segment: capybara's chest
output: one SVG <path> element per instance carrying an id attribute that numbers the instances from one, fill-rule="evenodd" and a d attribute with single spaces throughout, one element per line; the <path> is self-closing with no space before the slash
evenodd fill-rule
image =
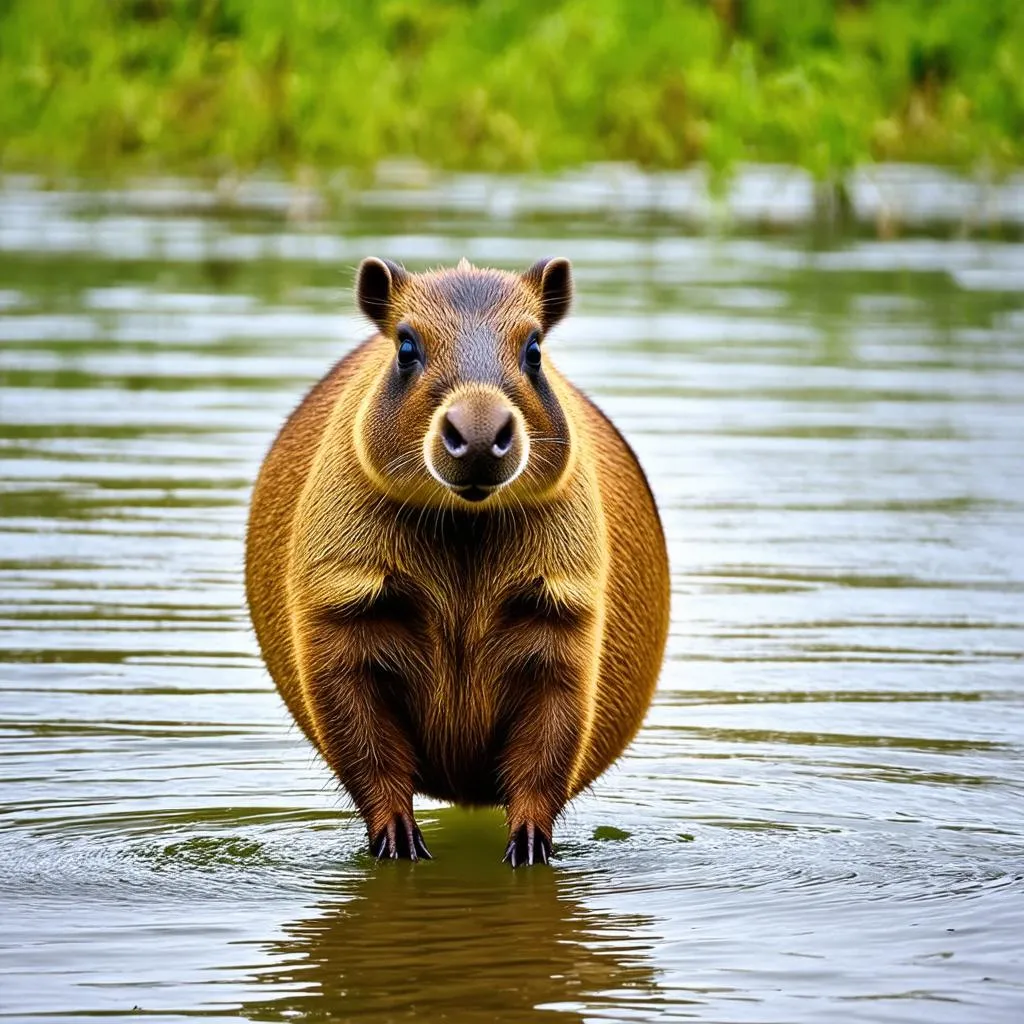
<path id="1" fill-rule="evenodd" d="M 567 676 L 591 673 L 601 641 L 601 579 L 593 539 L 543 531 L 562 543 L 546 543 L 525 531 L 503 531 L 498 524 L 465 523 L 451 516 L 415 522 L 393 535 L 391 545 L 368 560 L 350 543 L 337 561 L 322 564 L 305 586 L 314 603 L 327 604 L 323 666 L 339 666 L 323 675 L 324 698 L 318 706 L 325 734 L 351 732 L 354 726 L 344 719 L 347 704 L 330 698 L 333 687 L 345 688 L 354 671 L 408 742 L 415 761 L 414 780 L 416 790 L 462 803 L 503 803 L 499 762 L 511 739 L 522 733 L 524 720 L 532 719 L 534 731 L 543 732 L 544 718 L 537 711 Z"/>
<path id="2" fill-rule="evenodd" d="M 496 763 L 524 690 L 522 676 L 511 670 L 510 648 L 523 645 L 529 625 L 509 619 L 515 591 L 477 574 L 463 572 L 456 578 L 437 572 L 427 589 L 420 582 L 391 572 L 383 599 L 395 613 L 390 637 L 382 635 L 378 673 L 385 701 L 407 733 L 417 757 L 418 789 L 441 798 L 485 805 L 499 799 Z"/>
<path id="3" fill-rule="evenodd" d="M 412 741 L 418 764 L 417 789 L 438 798 L 488 805 L 501 800 L 498 759 L 509 738 L 559 662 L 578 656 L 580 647 L 594 642 L 590 587 L 570 588 L 589 596 L 581 605 L 565 595 L 565 575 L 557 580 L 534 560 L 508 560 L 500 547 L 458 549 L 454 544 L 441 559 L 435 556 L 412 572 L 388 566 L 377 598 L 361 612 L 374 648 L 366 650 L 376 667 L 374 675 L 387 707 Z"/>

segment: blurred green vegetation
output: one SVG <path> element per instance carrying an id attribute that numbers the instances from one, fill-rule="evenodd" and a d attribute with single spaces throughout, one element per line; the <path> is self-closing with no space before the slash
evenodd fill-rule
<path id="1" fill-rule="evenodd" d="M 647 167 L 679 167 L 701 159 L 720 172 L 739 160 L 796 162 L 827 179 L 864 160 L 911 160 L 1000 169 L 1020 164 L 1024 148 L 1024 1 L 1013 0 L 290 0 L 0 0 L 0 168 L 102 175 L 164 171 L 210 174 L 261 169 L 370 167 L 384 157 L 411 156 L 444 168 L 491 170 L 551 169 L 593 161 L 631 161 Z"/>

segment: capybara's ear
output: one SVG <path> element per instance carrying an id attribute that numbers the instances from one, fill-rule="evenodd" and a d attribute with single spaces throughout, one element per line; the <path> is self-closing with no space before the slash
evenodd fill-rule
<path id="1" fill-rule="evenodd" d="M 573 288 L 571 265 L 567 259 L 559 257 L 541 259 L 522 275 L 523 280 L 538 292 L 542 303 L 542 325 L 545 332 L 554 327 L 567 313 L 572 302 Z"/>
<path id="2" fill-rule="evenodd" d="M 357 275 L 356 292 L 358 304 L 363 313 L 375 323 L 382 332 L 387 330 L 390 307 L 396 293 L 407 280 L 407 272 L 397 264 L 391 261 L 374 257 L 368 257 L 361 262 Z"/>

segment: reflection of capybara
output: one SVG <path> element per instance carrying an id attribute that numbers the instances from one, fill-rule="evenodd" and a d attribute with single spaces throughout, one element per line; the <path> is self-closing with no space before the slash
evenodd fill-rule
<path id="1" fill-rule="evenodd" d="M 355 1022 L 452 1021 L 462 1024 L 530 1024 L 550 1018 L 554 1024 L 578 1024 L 599 1019 L 643 1019 L 645 1012 L 664 1003 L 650 949 L 653 921 L 641 913 L 623 912 L 622 904 L 632 898 L 618 893 L 609 903 L 608 881 L 602 872 L 544 872 L 525 878 L 503 876 L 489 851 L 500 850 L 491 813 L 444 810 L 429 843 L 440 860 L 428 874 L 400 864 L 388 871 L 365 870 L 361 865 L 342 864 L 318 881 L 315 904 L 307 903 L 295 921 L 282 922 L 272 938 L 262 944 L 238 1017 L 260 1021 Z M 619 843 L 602 843 L 606 857 L 626 870 L 633 859 Z M 487 857 L 473 856 L 463 843 L 488 851 Z"/>
<path id="2" fill-rule="evenodd" d="M 542 260 L 522 275 L 470 267 L 415 275 L 386 260 L 366 259 L 358 271 L 357 300 L 379 331 L 332 368 L 287 421 L 262 467 L 252 500 L 247 549 L 247 591 L 256 632 L 268 667 L 290 710 L 354 799 L 378 856 L 428 856 L 413 817 L 414 792 L 467 804 L 502 804 L 507 811 L 511 865 L 548 860 L 553 822 L 564 804 L 616 760 L 639 726 L 655 686 L 667 631 L 669 594 L 666 548 L 655 504 L 635 456 L 610 422 L 552 367 L 543 350 L 545 337 L 570 307 L 572 288 L 570 265 L 563 259 Z"/>

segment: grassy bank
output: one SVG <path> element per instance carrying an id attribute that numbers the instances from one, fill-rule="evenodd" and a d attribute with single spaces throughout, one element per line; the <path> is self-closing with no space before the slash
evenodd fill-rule
<path id="1" fill-rule="evenodd" d="M 627 160 L 653 167 L 679 167 L 700 159 L 721 170 L 738 160 L 795 162 L 826 178 L 864 160 L 908 160 L 1000 168 L 1024 163 L 1024 4 L 1019 0 L 382 0 L 20 0 L 0 0 L 0 168 L 104 175 L 164 170 L 212 174 L 261 168 L 366 167 L 387 156 L 413 156 L 440 167 L 491 170 L 551 169 L 590 161 Z"/>

